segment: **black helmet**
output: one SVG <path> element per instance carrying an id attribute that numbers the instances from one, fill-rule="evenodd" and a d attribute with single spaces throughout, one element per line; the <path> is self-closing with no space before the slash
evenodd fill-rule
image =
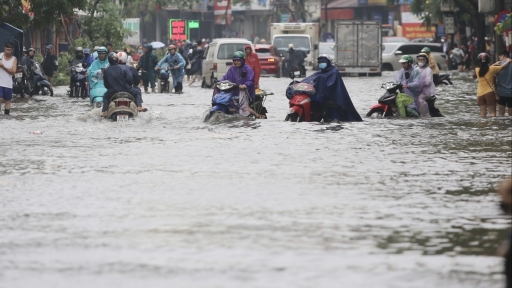
<path id="1" fill-rule="evenodd" d="M 118 63 L 118 58 L 117 53 L 111 52 L 108 55 L 108 61 L 110 65 L 117 65 Z"/>
<path id="2" fill-rule="evenodd" d="M 477 57 L 478 60 L 482 63 L 490 62 L 489 61 L 490 56 L 486 53 L 480 53 Z"/>

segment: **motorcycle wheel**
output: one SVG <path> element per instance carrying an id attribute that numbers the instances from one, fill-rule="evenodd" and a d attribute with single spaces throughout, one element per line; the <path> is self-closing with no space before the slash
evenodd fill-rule
<path id="1" fill-rule="evenodd" d="M 205 80 L 205 77 L 202 78 L 201 88 L 207 88 Z"/>
<path id="2" fill-rule="evenodd" d="M 280 66 L 277 70 L 276 78 L 281 78 L 281 68 Z"/>
<path id="3" fill-rule="evenodd" d="M 164 93 L 165 84 L 162 82 L 160 82 L 159 93 Z"/>
<path id="4" fill-rule="evenodd" d="M 49 96 L 53 97 L 54 93 L 53 95 L 53 90 L 50 86 L 44 85 L 42 86 L 41 87 L 41 95 Z"/>
<path id="5" fill-rule="evenodd" d="M 384 112 L 384 110 L 382 109 L 372 109 L 365 115 L 368 117 L 372 117 L 373 114 L 376 113 L 379 115 L 377 116 L 383 116 Z"/>
<path id="6" fill-rule="evenodd" d="M 212 116 L 215 112 L 209 112 L 207 116 L 205 117 L 204 122 L 208 122 Z"/>
<path id="7" fill-rule="evenodd" d="M 298 114 L 296 113 L 291 113 L 293 114 L 288 114 L 285 119 L 285 121 L 296 122 L 300 122 L 300 118 Z"/>

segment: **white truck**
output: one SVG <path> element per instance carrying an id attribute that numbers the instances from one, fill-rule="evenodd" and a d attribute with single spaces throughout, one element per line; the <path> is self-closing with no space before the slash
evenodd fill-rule
<path id="1" fill-rule="evenodd" d="M 281 52 L 287 52 L 289 44 L 293 44 L 295 49 L 299 49 L 304 51 L 308 54 L 305 60 L 305 66 L 312 66 L 313 70 L 317 68 L 318 47 L 319 37 L 319 28 L 318 23 L 272 23 L 270 29 L 271 42 L 275 49 Z"/>
<path id="2" fill-rule="evenodd" d="M 336 24 L 335 40 L 336 66 L 342 75 L 355 76 L 381 76 L 382 52 L 382 46 L 381 23 L 377 21 L 338 21 Z"/>

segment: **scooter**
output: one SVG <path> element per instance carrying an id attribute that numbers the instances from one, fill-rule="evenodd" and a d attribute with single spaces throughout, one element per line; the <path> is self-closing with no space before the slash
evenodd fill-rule
<path id="1" fill-rule="evenodd" d="M 138 113 L 137 108 L 134 97 L 130 94 L 126 92 L 121 92 L 114 94 L 111 98 L 108 108 L 108 114 L 107 118 L 113 121 L 122 122 L 127 122 L 130 118 L 134 118 Z"/>
<path id="2" fill-rule="evenodd" d="M 438 86 L 442 84 L 445 85 L 453 85 L 452 81 L 450 79 L 451 73 L 447 72 L 448 73 L 440 73 L 435 82 L 434 81 L 435 86 Z"/>
<path id="3" fill-rule="evenodd" d="M 95 71 L 97 72 L 93 74 L 95 75 L 91 75 L 89 83 L 90 83 L 90 90 L 89 94 L 90 98 L 90 103 L 91 107 L 99 108 L 102 107 L 103 103 L 103 96 L 107 90 L 104 85 L 103 78 L 103 69 L 102 69 Z"/>
<path id="4" fill-rule="evenodd" d="M 170 92 L 169 85 L 169 80 L 170 74 L 168 71 L 173 69 L 174 68 L 167 67 L 165 68 L 160 70 L 158 74 L 158 77 L 160 81 L 160 86 L 159 93 L 168 93 Z M 165 71 L 165 73 L 161 73 L 160 71 Z"/>
<path id="5" fill-rule="evenodd" d="M 13 80 L 13 94 L 15 94 L 19 95 L 23 98 L 26 94 L 30 95 L 32 88 L 32 84 L 30 83 L 26 67 L 24 66 L 19 65 L 17 68 L 16 73 L 12 76 Z"/>
<path id="6" fill-rule="evenodd" d="M 69 90 L 68 92 L 68 96 L 71 97 L 86 97 L 88 93 L 87 84 L 87 76 L 86 78 L 87 69 L 83 67 L 81 63 L 70 67 L 71 77 L 71 83 L 72 83 L 70 92 Z"/>
<path id="7" fill-rule="evenodd" d="M 298 68 L 294 71 L 290 72 L 289 76 L 293 81 L 289 85 L 287 92 L 287 97 L 290 99 L 289 104 L 289 110 L 287 116 L 285 117 L 285 121 L 298 122 L 309 122 L 316 121 L 320 122 L 323 118 L 323 103 L 319 101 L 312 101 L 311 97 L 316 93 L 315 89 L 312 84 L 305 83 L 301 83 L 293 79 L 302 75 Z"/>
<path id="8" fill-rule="evenodd" d="M 32 76 L 34 85 L 30 95 L 39 95 L 39 93 L 44 96 L 49 96 L 53 97 L 53 91 L 52 86 L 48 80 L 47 79 L 40 65 L 37 61 L 31 59 L 32 63 Z"/>
<path id="9" fill-rule="evenodd" d="M 232 115 L 236 113 L 238 109 L 238 96 L 233 96 L 232 92 L 234 89 L 238 89 L 238 84 L 226 80 L 214 83 L 214 85 L 220 92 L 216 94 L 212 97 L 212 107 L 207 115 L 204 120 L 204 122 L 208 122 L 214 114 L 219 113 L 227 114 L 228 115 Z"/>
<path id="10" fill-rule="evenodd" d="M 389 117 L 400 116 L 396 107 L 396 98 L 399 92 L 403 93 L 403 85 L 399 83 L 388 82 L 382 84 L 380 88 L 385 89 L 385 93 L 379 98 L 378 103 L 370 107 L 370 111 L 365 115 L 368 117 L 372 117 L 373 113 L 383 117 Z M 428 105 L 431 117 L 445 117 L 441 114 L 440 110 L 435 107 L 436 96 L 434 94 L 431 98 L 426 101 Z M 419 117 L 418 111 L 415 109 L 407 107 L 406 110 L 406 117 Z"/>

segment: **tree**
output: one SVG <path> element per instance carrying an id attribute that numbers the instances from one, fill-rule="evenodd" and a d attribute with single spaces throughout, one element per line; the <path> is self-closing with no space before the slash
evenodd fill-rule
<path id="1" fill-rule="evenodd" d="M 61 15 L 68 16 L 74 14 L 73 9 L 79 9 L 83 10 L 87 4 L 87 0 L 32 0 L 25 2 L 30 4 L 29 8 L 20 0 L 2 0 L 2 6 L 0 6 L 0 22 L 6 22 L 14 26 L 24 30 L 28 28 L 37 27 L 44 27 L 53 25 L 56 21 L 60 19 Z M 34 18 L 30 18 L 32 14 Z"/>
<path id="2" fill-rule="evenodd" d="M 83 32 L 89 41 L 87 44 L 96 45 L 105 45 L 106 42 L 111 42 L 115 47 L 119 47 L 123 45 L 123 41 L 125 34 L 129 32 L 124 28 L 122 23 L 124 16 L 122 7 L 117 5 L 109 0 L 95 0 L 87 5 L 87 15 L 80 20 L 83 28 Z"/>
<path id="3" fill-rule="evenodd" d="M 432 23 L 443 21 L 443 15 L 451 14 L 459 21 L 464 21 L 471 24 L 470 26 L 474 29 L 478 38 L 477 47 L 477 51 L 485 51 L 485 18 L 484 14 L 478 12 L 478 0 L 432 0 L 428 1 L 422 0 L 412 0 L 411 7 L 412 14 L 421 15 L 425 25 L 429 28 Z M 451 1 L 454 7 L 458 8 L 458 11 L 454 12 L 442 12 L 440 8 L 442 3 L 447 3 Z M 389 5 L 398 4 L 399 0 L 387 0 Z"/>

